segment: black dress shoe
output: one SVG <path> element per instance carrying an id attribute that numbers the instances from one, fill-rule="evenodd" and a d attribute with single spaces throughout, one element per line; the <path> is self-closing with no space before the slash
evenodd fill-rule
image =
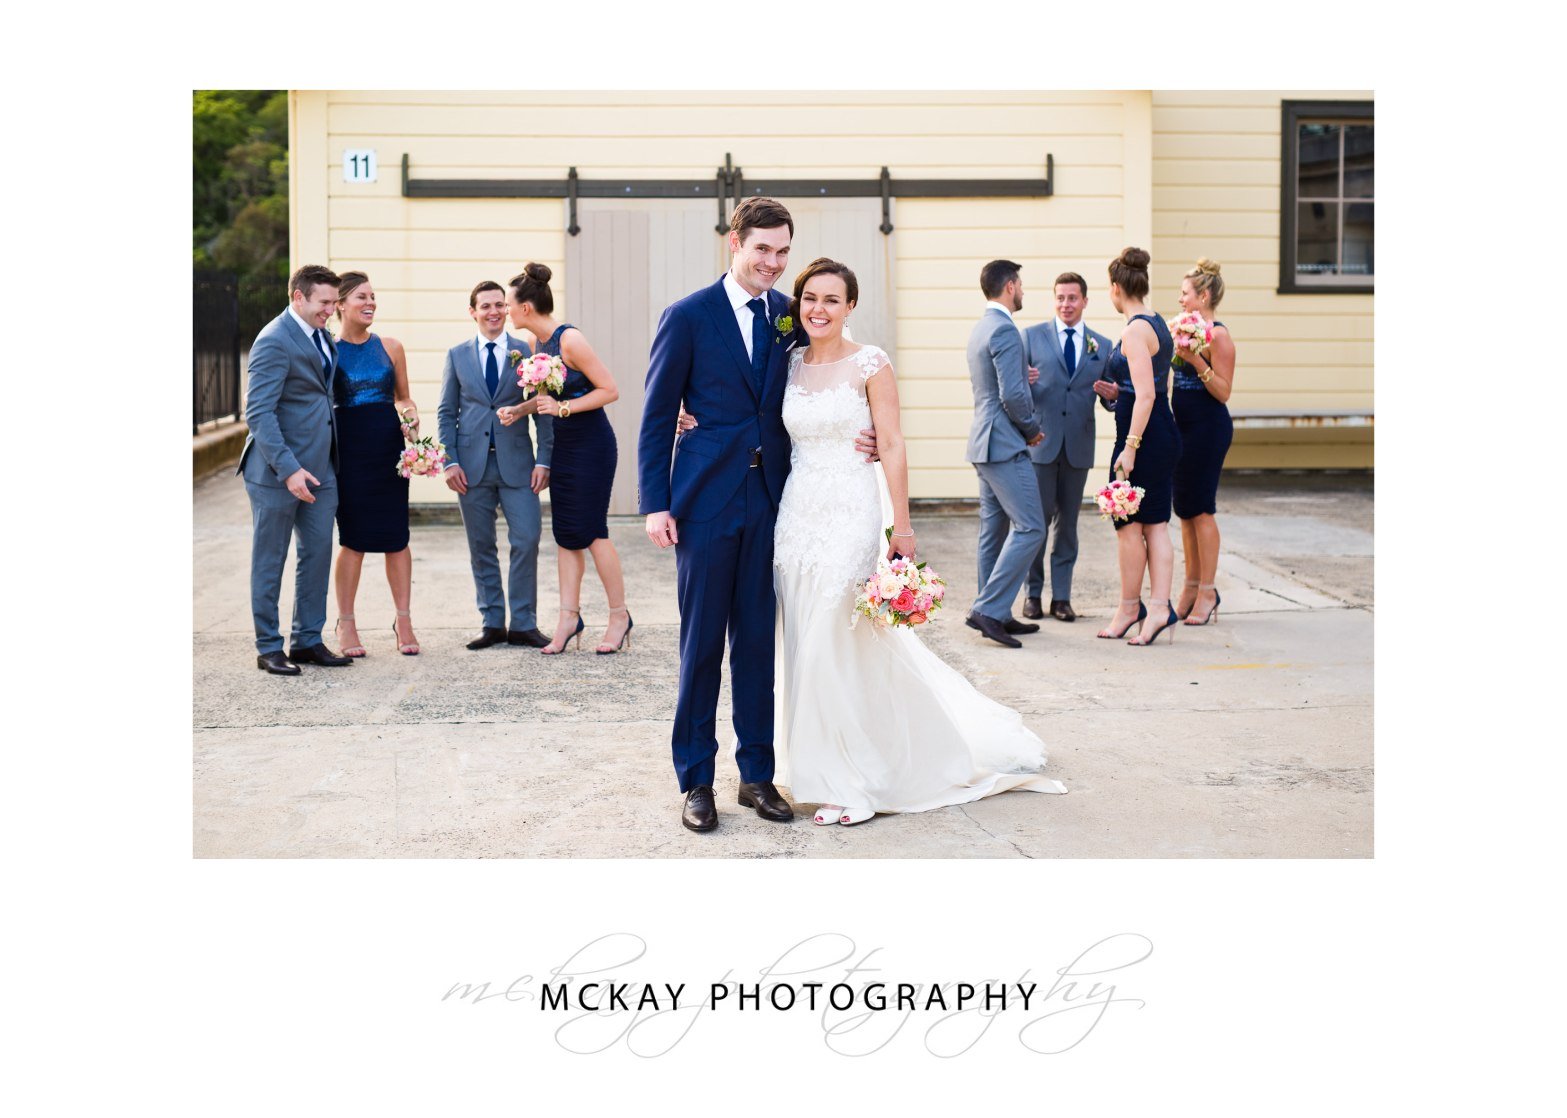
<path id="1" fill-rule="evenodd" d="M 1044 615 L 1041 599 L 1037 597 L 1026 597 L 1022 613 L 1023 617 L 1029 619 L 1041 619 Z"/>
<path id="2" fill-rule="evenodd" d="M 687 794 L 682 816 L 682 824 L 688 829 L 698 832 L 708 832 L 717 828 L 718 820 L 712 787 L 704 785 L 692 788 Z"/>
<path id="3" fill-rule="evenodd" d="M 528 630 L 508 630 L 506 634 L 506 641 L 512 645 L 522 645 L 534 648 L 543 648 L 550 643 L 549 638 L 536 628 Z"/>
<path id="4" fill-rule="evenodd" d="M 1006 633 L 1015 635 L 1035 633 L 1039 631 L 1040 625 L 1019 621 L 1009 618 L 1001 624 Z"/>
<path id="5" fill-rule="evenodd" d="M 1010 648 L 1022 648 L 1021 642 L 1009 635 L 1001 622 L 993 618 L 976 613 L 970 613 L 965 621 L 968 626 L 981 632 L 984 636 Z"/>
<path id="6" fill-rule="evenodd" d="M 467 642 L 466 648 L 470 650 L 480 650 L 498 644 L 507 643 L 507 631 L 501 628 L 483 627 L 479 636 Z"/>
<path id="7" fill-rule="evenodd" d="M 296 676 L 302 674 L 301 669 L 289 661 L 282 651 L 275 651 L 257 655 L 257 667 L 271 674 L 280 675 Z"/>
<path id="8" fill-rule="evenodd" d="M 287 658 L 297 664 L 312 664 L 320 666 L 348 666 L 353 662 L 351 658 L 334 654 L 322 642 L 302 649 L 290 650 Z"/>
<path id="9" fill-rule="evenodd" d="M 1077 615 L 1070 605 L 1069 601 L 1063 600 L 1053 600 L 1050 604 L 1050 614 L 1053 618 L 1065 622 L 1076 621 Z"/>
<path id="10" fill-rule="evenodd" d="M 740 783 L 738 791 L 738 802 L 740 806 L 754 808 L 759 816 L 766 820 L 778 822 L 787 822 L 793 819 L 793 811 L 790 805 L 781 795 L 771 781 L 750 783 Z"/>

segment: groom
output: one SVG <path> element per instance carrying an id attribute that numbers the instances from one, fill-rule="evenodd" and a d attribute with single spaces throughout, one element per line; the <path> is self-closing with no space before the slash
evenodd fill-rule
<path id="1" fill-rule="evenodd" d="M 794 226 L 789 210 L 775 200 L 751 196 L 733 210 L 728 238 L 732 267 L 719 281 L 672 304 L 662 315 L 652 345 L 638 449 L 639 506 L 654 544 L 676 547 L 680 672 L 672 741 L 674 766 L 685 801 L 681 822 L 691 831 L 710 832 L 719 824 L 714 799 L 717 706 L 726 633 L 729 644 L 740 805 L 771 821 L 790 822 L 794 811 L 773 784 L 775 598 L 771 566 L 774 524 L 789 467 L 790 442 L 781 417 L 789 349 L 805 338 L 787 314 L 789 299 L 772 289 L 786 268 Z M 675 445 L 676 421 L 682 405 L 701 422 Z M 875 453 L 868 431 L 855 444 L 862 453 Z"/>

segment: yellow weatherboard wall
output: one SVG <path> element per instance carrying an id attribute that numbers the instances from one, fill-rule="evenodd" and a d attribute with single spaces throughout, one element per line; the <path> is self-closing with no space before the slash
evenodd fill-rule
<path id="1" fill-rule="evenodd" d="M 582 178 L 711 179 L 727 152 L 749 177 L 874 179 L 884 165 L 901 178 L 1040 178 L 1048 151 L 1055 159 L 1055 196 L 1035 199 L 895 199 L 895 337 L 858 339 L 886 345 L 898 367 L 914 497 L 973 497 L 976 477 L 962 457 L 972 408 L 963 347 L 982 306 L 977 274 L 985 261 L 1006 256 L 1024 265 L 1023 327 L 1051 316 L 1050 282 L 1061 270 L 1079 271 L 1090 280 L 1089 326 L 1114 337 L 1119 328 L 1106 291 L 1105 265 L 1126 243 L 1146 244 L 1154 255 L 1156 307 L 1174 313 L 1170 284 L 1199 252 L 1221 260 L 1232 291 L 1223 308 L 1243 350 L 1236 406 L 1254 389 L 1244 360 L 1256 353 L 1256 400 L 1308 393 L 1327 375 L 1353 386 L 1346 398 L 1370 400 L 1370 296 L 1269 296 L 1259 286 L 1269 250 L 1276 275 L 1278 94 L 1167 95 L 1138 91 L 1063 92 L 743 93 L 292 91 L 291 261 L 367 270 L 381 302 L 377 331 L 404 341 L 416 400 L 431 432 L 445 349 L 473 334 L 466 293 L 480 279 L 506 280 L 530 259 L 554 268 L 557 318 L 567 322 L 566 207 L 562 200 L 402 198 L 399 161 L 406 151 L 415 178 L 563 179 L 573 165 Z M 1272 195 L 1227 221 L 1223 207 L 1211 206 L 1185 226 L 1170 207 L 1193 195 L 1193 159 L 1223 177 L 1227 166 L 1212 156 L 1234 151 L 1239 173 L 1266 178 L 1266 106 L 1272 103 Z M 1208 105 L 1246 97 L 1233 121 L 1222 114 L 1199 126 L 1237 131 L 1190 158 L 1183 130 L 1195 111 L 1172 96 Z M 377 151 L 378 182 L 344 183 L 341 153 L 348 148 Z M 1289 353 L 1294 335 L 1315 340 L 1318 328 L 1364 331 L 1364 354 L 1342 341 Z M 453 500 L 440 483 L 419 482 L 414 501 Z M 1099 458 L 1107 464 L 1113 429 L 1101 414 Z M 646 368 L 616 368 L 619 379 L 642 378 Z"/>

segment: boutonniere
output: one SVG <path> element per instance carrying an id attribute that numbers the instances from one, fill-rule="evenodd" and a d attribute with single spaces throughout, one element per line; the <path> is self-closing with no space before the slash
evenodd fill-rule
<path id="1" fill-rule="evenodd" d="M 783 340 L 791 335 L 794 329 L 794 321 L 791 315 L 782 315 L 776 321 L 775 325 L 778 336 L 775 340 L 775 343 Z"/>
<path id="2" fill-rule="evenodd" d="M 1087 341 L 1087 353 L 1091 356 L 1096 355 L 1099 347 L 1096 339 L 1090 335 Z"/>
<path id="3" fill-rule="evenodd" d="M 508 360 L 512 367 L 515 368 L 520 365 L 525 356 L 518 350 L 511 350 L 508 354 Z"/>

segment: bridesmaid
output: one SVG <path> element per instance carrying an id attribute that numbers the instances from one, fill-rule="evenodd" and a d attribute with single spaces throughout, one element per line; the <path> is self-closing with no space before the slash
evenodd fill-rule
<path id="1" fill-rule="evenodd" d="M 1167 525 L 1171 515 L 1173 470 L 1180 453 L 1180 437 L 1167 398 L 1167 382 L 1174 345 L 1168 326 L 1161 317 L 1148 311 L 1144 301 L 1149 291 L 1148 252 L 1129 246 L 1109 265 L 1110 295 L 1113 306 L 1127 317 L 1127 324 L 1110 358 L 1107 374 L 1120 385 L 1115 404 L 1116 438 L 1113 456 L 1112 480 L 1120 470 L 1130 482 L 1146 490 L 1139 511 L 1127 521 L 1115 521 L 1121 584 L 1121 602 L 1110 625 L 1096 635 L 1102 638 L 1119 639 L 1141 620 L 1141 630 L 1128 644 L 1147 645 L 1179 619 L 1169 601 L 1173 570 L 1173 550 Z M 1145 608 L 1140 598 L 1144 565 L 1149 571 L 1152 610 Z"/>
<path id="2" fill-rule="evenodd" d="M 617 443 L 604 407 L 619 398 L 614 379 L 577 327 L 554 320 L 549 267 L 529 262 L 523 273 L 509 280 L 508 307 L 513 325 L 540 339 L 535 351 L 560 356 L 567 369 L 559 400 L 541 395 L 537 413 L 556 417 L 551 477 L 551 527 L 557 548 L 561 609 L 553 640 L 539 652 L 546 655 L 559 654 L 574 635 L 580 649 L 580 635 L 585 626 L 580 614 L 580 593 L 589 553 L 608 597 L 609 624 L 596 650 L 601 655 L 629 649 L 632 618 L 626 606 L 622 564 L 608 533 L 607 516 L 617 459 Z M 497 410 L 503 425 L 521 418 L 521 407 Z"/>
<path id="3" fill-rule="evenodd" d="M 394 468 L 405 443 L 403 420 L 416 436 L 419 417 L 410 392 L 404 347 L 396 340 L 369 333 L 376 311 L 376 296 L 366 273 L 354 271 L 342 273 L 337 311 L 342 327 L 338 341 L 339 369 L 333 383 L 339 447 L 337 519 L 340 545 L 334 569 L 339 634 L 345 656 L 360 657 L 367 655 L 356 627 L 354 604 L 366 552 L 383 552 L 396 615 L 392 628 L 400 654 L 415 655 L 421 651 L 410 620 L 411 554 L 409 547 L 409 483 Z"/>
<path id="4" fill-rule="evenodd" d="M 1173 369 L 1173 413 L 1182 438 L 1182 452 L 1174 475 L 1173 510 L 1181 520 L 1185 569 L 1184 589 L 1176 611 L 1187 625 L 1201 625 L 1217 618 L 1219 598 L 1215 583 L 1221 536 L 1215 518 L 1217 489 L 1224 460 L 1232 441 L 1233 423 L 1226 404 L 1232 392 L 1236 350 L 1228 329 L 1212 318 L 1225 292 L 1219 264 L 1203 257 L 1182 280 L 1180 302 L 1183 311 L 1198 313 L 1214 327 L 1209 353 L 1194 352 L 1186 335 L 1177 341 Z"/>

